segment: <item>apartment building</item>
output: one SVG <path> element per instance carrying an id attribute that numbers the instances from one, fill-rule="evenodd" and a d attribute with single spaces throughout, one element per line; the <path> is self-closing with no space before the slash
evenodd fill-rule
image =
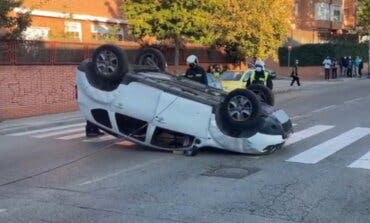
<path id="1" fill-rule="evenodd" d="M 85 42 L 111 38 L 109 39 L 122 40 L 125 38 L 125 29 L 128 23 L 122 17 L 119 0 L 24 0 L 23 7 L 14 9 L 17 13 L 32 9 L 31 13 L 32 17 L 32 24 L 24 33 L 26 39 L 61 40 L 69 40 Z"/>
<path id="2" fill-rule="evenodd" d="M 289 37 L 293 42 L 300 43 L 315 43 L 326 42 L 328 38 L 339 35 L 348 33 L 356 24 L 356 8 L 355 6 L 356 0 L 295 0 L 294 13 L 294 23 Z"/>

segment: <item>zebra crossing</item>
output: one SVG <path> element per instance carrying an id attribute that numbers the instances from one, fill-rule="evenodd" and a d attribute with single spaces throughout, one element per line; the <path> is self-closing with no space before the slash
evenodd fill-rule
<path id="1" fill-rule="evenodd" d="M 323 160 L 348 147 L 358 141 L 362 139 L 370 136 L 370 128 L 355 127 L 336 136 L 303 151 L 285 160 L 284 162 L 304 164 L 318 164 Z M 85 143 L 90 143 L 107 142 L 115 140 L 115 137 L 108 135 L 104 135 L 100 137 L 90 139 L 85 137 L 84 127 L 85 123 L 80 123 L 76 124 L 41 129 L 9 134 L 7 136 L 25 136 L 38 139 L 53 138 L 53 139 L 66 141 L 71 140 L 79 140 Z M 321 134 L 335 129 L 335 126 L 331 125 L 315 125 L 299 131 L 290 136 L 284 146 L 292 146 L 293 148 L 298 147 L 300 142 L 308 139 L 312 139 Z M 347 166 L 349 168 L 370 169 L 370 151 Z"/>
<path id="2" fill-rule="evenodd" d="M 84 142 L 99 142 L 112 141 L 116 138 L 115 137 L 108 135 L 104 135 L 100 137 L 91 139 L 87 139 L 85 136 L 85 127 L 86 123 L 79 123 L 77 124 L 67 125 L 42 129 L 26 131 L 17 133 L 9 134 L 7 135 L 10 136 L 27 136 L 29 137 L 38 139 L 53 138 L 57 140 L 81 140 Z"/>

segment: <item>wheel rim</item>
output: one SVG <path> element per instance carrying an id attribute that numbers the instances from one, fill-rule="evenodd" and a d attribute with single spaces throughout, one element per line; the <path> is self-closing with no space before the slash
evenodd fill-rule
<path id="1" fill-rule="evenodd" d="M 105 76 L 109 76 L 116 72 L 118 68 L 118 64 L 119 64 L 117 56 L 111 51 L 107 50 L 104 50 L 97 55 L 96 66 L 97 69 L 99 73 L 103 74 Z"/>
<path id="2" fill-rule="evenodd" d="M 227 107 L 229 116 L 235 121 L 236 121 L 240 122 L 248 120 L 250 117 L 251 116 L 253 107 L 251 102 L 247 97 L 240 95 L 232 97 L 228 103 Z"/>

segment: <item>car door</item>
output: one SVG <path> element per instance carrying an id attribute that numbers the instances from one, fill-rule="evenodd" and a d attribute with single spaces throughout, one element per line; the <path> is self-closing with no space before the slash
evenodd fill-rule
<path id="1" fill-rule="evenodd" d="M 162 91 L 156 88 L 151 87 L 138 82 L 132 82 L 127 85 L 120 85 L 114 100 L 112 104 L 113 109 L 118 113 L 126 115 L 143 121 L 150 122 L 152 121 L 155 115 L 157 107 Z"/>
<path id="2" fill-rule="evenodd" d="M 153 124 L 159 127 L 170 130 L 194 136 L 206 138 L 207 137 L 210 120 L 212 113 L 212 107 L 195 101 L 177 96 L 163 91 L 160 97 Z"/>

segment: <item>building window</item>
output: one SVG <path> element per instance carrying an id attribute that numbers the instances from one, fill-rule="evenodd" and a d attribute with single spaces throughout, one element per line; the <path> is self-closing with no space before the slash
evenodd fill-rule
<path id="1" fill-rule="evenodd" d="M 28 27 L 23 33 L 23 37 L 27 40 L 47 40 L 49 37 L 49 33 L 50 29 L 46 27 Z"/>
<path id="2" fill-rule="evenodd" d="M 295 17 L 296 16 L 300 15 L 299 14 L 299 3 L 296 2 L 294 8 Z"/>
<path id="3" fill-rule="evenodd" d="M 91 27 L 91 31 L 93 39 L 98 40 L 107 40 L 122 41 L 124 38 L 124 33 L 123 28 L 119 25 L 99 24 L 92 24 Z"/>
<path id="4" fill-rule="evenodd" d="M 342 21 L 341 8 L 341 7 L 334 5 L 331 8 L 331 21 L 339 22 Z"/>
<path id="5" fill-rule="evenodd" d="M 82 34 L 81 23 L 77 22 L 65 22 L 65 33 L 68 38 L 76 40 L 82 40 Z"/>
<path id="6" fill-rule="evenodd" d="M 329 4 L 325 3 L 316 3 L 315 6 L 315 20 L 329 20 L 330 18 L 330 13 Z"/>

